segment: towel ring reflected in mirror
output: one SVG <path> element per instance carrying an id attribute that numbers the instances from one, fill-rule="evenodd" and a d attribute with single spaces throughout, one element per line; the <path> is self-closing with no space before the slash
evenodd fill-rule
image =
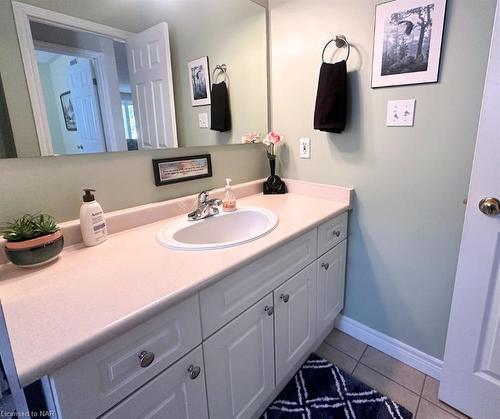
<path id="1" fill-rule="evenodd" d="M 326 50 L 329 45 L 334 41 L 337 48 L 347 47 L 347 55 L 345 59 L 345 61 L 347 61 L 350 55 L 350 50 L 351 48 L 349 43 L 344 35 L 339 35 L 334 38 L 327 42 L 327 43 L 324 47 L 322 53 L 322 62 L 326 63 L 324 56 Z"/>
<path id="2" fill-rule="evenodd" d="M 222 65 L 217 65 L 214 69 L 212 73 L 212 84 L 214 84 L 217 82 L 217 78 L 221 75 L 225 76 L 224 77 L 223 83 L 224 81 L 228 86 L 229 84 L 229 78 L 227 74 L 227 68 L 226 64 L 220 64 Z"/>

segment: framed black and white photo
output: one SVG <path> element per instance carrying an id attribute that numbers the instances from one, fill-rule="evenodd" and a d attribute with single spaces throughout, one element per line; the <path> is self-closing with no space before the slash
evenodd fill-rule
<path id="1" fill-rule="evenodd" d="M 378 87 L 437 82 L 438 78 L 441 49 L 445 16 L 446 0 L 397 0 L 377 5 L 376 9 L 372 77 L 372 87 Z"/>
<path id="2" fill-rule="evenodd" d="M 160 159 L 152 159 L 156 187 L 158 186 L 212 176 L 212 171 L 211 158 L 210 154 L 205 154 L 203 155 L 198 155 Z"/>
<path id="3" fill-rule="evenodd" d="M 203 57 L 196 60 L 194 60 L 188 63 L 189 76 L 191 92 L 192 106 L 211 105 L 209 73 L 208 61 L 208 57 Z"/>
<path id="4" fill-rule="evenodd" d="M 60 95 L 60 100 L 64 119 L 66 128 L 69 131 L 77 131 L 76 119 L 74 109 L 72 104 L 70 91 L 66 91 Z"/>

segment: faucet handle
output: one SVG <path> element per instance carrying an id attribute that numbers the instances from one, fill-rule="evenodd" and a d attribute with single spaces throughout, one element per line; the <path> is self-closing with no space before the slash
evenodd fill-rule
<path id="1" fill-rule="evenodd" d="M 199 193 L 197 200 L 199 204 L 204 204 L 208 201 L 209 197 L 209 191 L 211 190 L 203 190 L 203 191 Z"/>

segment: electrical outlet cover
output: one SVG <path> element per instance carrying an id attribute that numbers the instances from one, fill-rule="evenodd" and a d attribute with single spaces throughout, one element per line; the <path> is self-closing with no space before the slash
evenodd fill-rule
<path id="1" fill-rule="evenodd" d="M 386 126 L 405 126 L 409 127 L 413 126 L 414 122 L 415 103 L 415 99 L 410 99 L 408 100 L 398 100 L 388 101 L 387 115 L 387 119 Z"/>
<path id="2" fill-rule="evenodd" d="M 301 138 L 299 141 L 300 154 L 300 158 L 307 159 L 311 158 L 310 157 L 310 139 L 308 138 Z"/>
<path id="3" fill-rule="evenodd" d="M 208 128 L 208 113 L 200 113 L 198 114 L 199 124 L 199 128 Z"/>

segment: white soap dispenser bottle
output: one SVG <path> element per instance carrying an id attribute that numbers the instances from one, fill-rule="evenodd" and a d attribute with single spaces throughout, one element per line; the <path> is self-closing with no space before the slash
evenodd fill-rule
<path id="1" fill-rule="evenodd" d="M 83 202 L 80 209 L 80 226 L 84 244 L 87 246 L 94 246 L 103 242 L 107 239 L 107 229 L 103 211 L 101 206 L 95 199 L 94 195 L 91 193 L 96 191 L 92 189 L 84 189 Z"/>
<path id="2" fill-rule="evenodd" d="M 236 209 L 236 198 L 232 190 L 230 183 L 232 180 L 228 178 L 226 178 L 225 195 L 224 194 L 223 204 L 223 211 L 228 212 L 235 211 Z"/>

